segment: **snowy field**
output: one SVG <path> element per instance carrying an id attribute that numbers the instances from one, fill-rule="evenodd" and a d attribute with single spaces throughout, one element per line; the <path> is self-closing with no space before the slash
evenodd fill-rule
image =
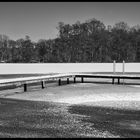
<path id="1" fill-rule="evenodd" d="M 4 63 L 0 64 L 0 74 L 20 74 L 27 73 L 25 74 L 34 73 L 59 73 L 76 72 L 113 72 L 113 63 L 31 63 L 25 64 L 17 63 Z M 140 72 L 140 63 L 125 63 L 125 72 Z M 121 63 L 116 63 L 116 72 L 122 72 L 123 70 L 123 64 Z"/>
<path id="2" fill-rule="evenodd" d="M 140 84 L 139 80 L 135 80 L 136 84 L 126 84 L 134 81 L 125 79 L 125 84 L 114 84 L 116 85 L 111 84 L 111 79 L 100 79 L 93 78 L 92 80 L 88 78 L 84 79 L 85 83 L 80 83 L 82 80 L 77 78 L 77 83 L 73 83 L 73 79 L 70 79 L 70 84 L 66 84 L 66 80 L 62 86 L 58 86 L 58 82 L 48 83 L 45 84 L 45 89 L 41 89 L 41 85 L 28 86 L 27 92 L 23 92 L 23 87 L 20 87 L 12 89 L 8 89 L 0 91 L 1 126 L 1 130 L 0 137 L 49 137 L 53 136 L 59 137 L 61 133 L 61 137 L 74 137 L 75 135 L 78 137 L 127 137 L 140 137 L 140 91 Z M 36 73 L 40 74 L 45 73 L 55 73 L 62 72 L 60 73 L 73 72 L 113 72 L 113 64 L 109 63 L 79 64 L 73 64 L 0 64 L 0 74 L 6 75 L 11 74 Z M 127 63 L 125 66 L 125 72 L 140 72 L 140 63 Z M 116 64 L 116 72 L 122 72 L 122 64 Z M 58 133 L 56 133 L 56 130 L 62 130 Z M 46 132 L 43 135 L 42 132 Z"/>
<path id="3" fill-rule="evenodd" d="M 137 110 L 139 110 L 140 104 L 140 93 L 139 95 L 140 87 L 135 87 L 132 85 L 118 85 L 104 84 L 84 83 L 80 83 L 72 84 L 68 85 L 58 86 L 54 82 L 54 85 L 50 86 L 48 86 L 43 90 L 40 89 L 40 86 L 36 87 L 28 87 L 28 92 L 24 93 L 22 88 L 17 88 L 17 89 L 1 91 L 0 96 L 2 98 L 9 98 L 22 100 L 39 101 L 47 101 L 72 104 L 83 104 L 93 106 L 102 106 L 128 109 Z"/>

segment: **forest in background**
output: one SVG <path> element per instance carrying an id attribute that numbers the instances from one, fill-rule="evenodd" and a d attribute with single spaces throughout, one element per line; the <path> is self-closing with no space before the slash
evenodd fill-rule
<path id="1" fill-rule="evenodd" d="M 71 25 L 63 22 L 59 22 L 57 27 L 58 33 L 57 37 L 53 39 L 40 39 L 36 42 L 32 41 L 28 35 L 25 36 L 25 38 L 21 38 L 17 40 L 13 40 L 9 38 L 9 36 L 1 34 L 0 37 L 0 62 L 11 63 L 90 63 L 112 62 L 116 59 L 116 62 L 122 62 L 123 60 L 126 62 L 140 62 L 140 25 L 136 25 L 131 27 L 125 22 L 121 21 L 112 26 L 111 25 L 105 26 L 103 22 L 94 18 L 86 21 L 82 23 L 79 21 Z"/>

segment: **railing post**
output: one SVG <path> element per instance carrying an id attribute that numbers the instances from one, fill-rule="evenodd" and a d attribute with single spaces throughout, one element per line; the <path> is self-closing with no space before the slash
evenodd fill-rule
<path id="1" fill-rule="evenodd" d="M 24 87 L 24 92 L 28 91 L 27 90 L 27 84 L 25 82 Z"/>

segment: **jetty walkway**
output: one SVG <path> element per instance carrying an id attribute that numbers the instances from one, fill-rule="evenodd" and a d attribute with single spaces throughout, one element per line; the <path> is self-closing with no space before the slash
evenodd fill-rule
<path id="1" fill-rule="evenodd" d="M 32 83 L 41 82 L 41 85 L 42 89 L 45 88 L 45 81 L 54 80 L 54 81 L 58 81 L 58 85 L 60 86 L 61 84 L 61 80 L 63 79 L 67 79 L 67 84 L 69 84 L 69 79 L 72 78 L 73 78 L 73 82 L 76 83 L 76 78 L 81 78 L 81 82 L 83 83 L 84 82 L 84 78 L 111 78 L 112 80 L 112 84 L 115 84 L 115 79 L 116 79 L 119 81 L 116 83 L 120 84 L 120 79 L 140 79 L 140 74 L 138 75 L 137 73 L 136 75 L 132 74 L 97 74 L 81 73 L 64 73 L 60 74 L 51 75 L 41 76 L 34 76 L 30 77 L 16 78 L 4 79 L 0 79 L 0 86 L 4 86 L 16 84 L 23 85 L 25 93 L 27 90 L 27 84 Z"/>

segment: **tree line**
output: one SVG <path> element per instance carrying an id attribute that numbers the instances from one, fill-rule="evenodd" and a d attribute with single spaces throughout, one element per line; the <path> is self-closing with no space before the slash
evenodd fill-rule
<path id="1" fill-rule="evenodd" d="M 87 62 L 85 63 L 96 62 L 113 62 L 114 59 L 117 62 L 121 62 L 125 59 L 125 62 L 140 62 L 140 25 L 138 25 L 131 27 L 125 22 L 119 22 L 112 26 L 105 26 L 103 22 L 94 18 L 86 21 L 82 23 L 79 21 L 71 25 L 63 22 L 59 22 L 57 28 L 58 32 L 58 36 L 54 39 L 41 39 L 34 43 L 27 34 L 24 38 L 16 40 L 12 40 L 6 35 L 0 35 L 0 62 L 15 63 L 32 63 L 36 62 L 45 63 L 82 63 Z"/>

